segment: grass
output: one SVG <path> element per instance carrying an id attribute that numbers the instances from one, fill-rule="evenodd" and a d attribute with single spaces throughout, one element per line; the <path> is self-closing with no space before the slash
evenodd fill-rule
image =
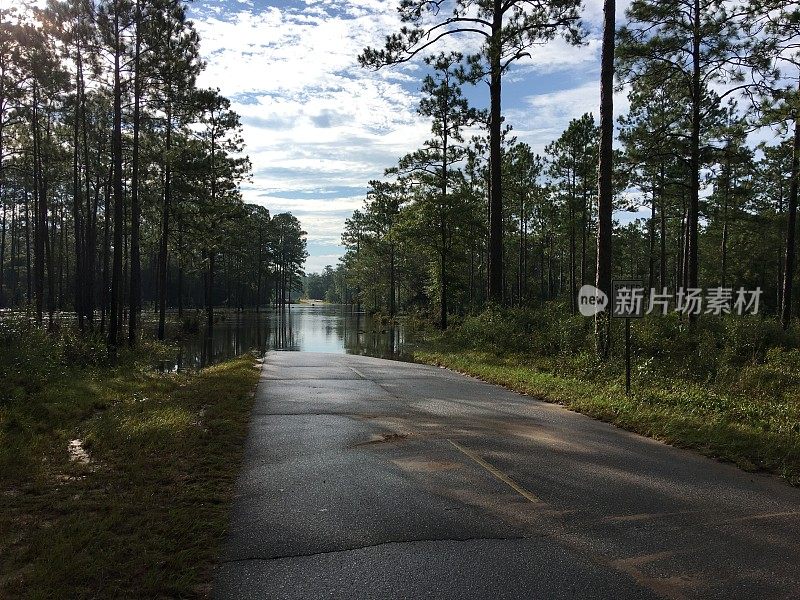
<path id="1" fill-rule="evenodd" d="M 251 354 L 194 373 L 160 374 L 150 367 L 160 347 L 152 346 L 123 357 L 118 367 L 101 364 L 74 366 L 71 361 L 55 360 L 46 377 L 34 377 L 31 384 L 18 377 L 0 391 L 0 598 L 68 598 L 209 597 L 211 588 L 212 567 L 223 538 L 252 401 L 252 394 L 258 375 Z M 13 373 L 13 366 L 5 365 L 6 373 Z M 21 352 L 23 362 L 32 352 Z"/>
<path id="2" fill-rule="evenodd" d="M 693 344 L 680 332 L 670 337 L 653 334 L 649 327 L 668 328 L 670 324 L 642 324 L 634 346 L 633 394 L 626 395 L 620 356 L 605 364 L 594 358 L 589 342 L 572 328 L 551 320 L 542 334 L 527 328 L 513 316 L 493 314 L 459 324 L 445 335 L 426 335 L 412 353 L 415 361 L 444 366 L 567 408 L 665 442 L 736 464 L 747 471 L 762 471 L 777 474 L 795 486 L 800 484 L 800 354 L 797 349 L 766 346 L 752 350 L 761 338 L 752 331 L 742 337 L 749 344 L 747 352 L 733 345 L 737 335 L 726 333 L 714 338 L 706 328 L 694 336 L 706 340 Z M 563 330 L 569 330 L 572 340 L 563 341 Z M 653 349 L 657 338 L 660 357 Z M 734 323 L 735 332 L 744 325 Z"/>

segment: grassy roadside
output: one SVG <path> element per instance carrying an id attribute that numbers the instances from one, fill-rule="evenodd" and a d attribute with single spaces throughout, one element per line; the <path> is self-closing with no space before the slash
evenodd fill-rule
<path id="1" fill-rule="evenodd" d="M 251 354 L 194 373 L 160 374 L 150 368 L 157 346 L 124 358 L 118 367 L 100 365 L 58 369 L 27 389 L 22 381 L 0 401 L 0 597 L 16 598 L 33 597 L 86 598 L 111 597 L 209 597 L 213 562 L 222 540 L 258 373 Z"/>
<path id="2" fill-rule="evenodd" d="M 738 394 L 710 384 L 679 379 L 650 380 L 634 387 L 632 397 L 626 397 L 621 377 L 584 373 L 577 368 L 568 376 L 569 367 L 550 368 L 559 357 L 542 360 L 528 354 L 488 352 L 457 347 L 445 340 L 428 340 L 413 351 L 413 360 L 447 367 L 570 409 L 676 446 L 694 449 L 708 456 L 735 463 L 745 470 L 770 472 L 781 476 L 794 485 L 800 485 L 800 402 L 795 395 L 759 396 Z M 561 358 L 565 363 L 570 364 L 570 358 Z"/>

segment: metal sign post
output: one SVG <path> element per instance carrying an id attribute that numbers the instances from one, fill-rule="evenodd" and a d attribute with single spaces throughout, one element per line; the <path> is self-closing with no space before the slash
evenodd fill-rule
<path id="1" fill-rule="evenodd" d="M 631 387 L 631 318 L 641 318 L 644 314 L 644 289 L 642 280 L 613 280 L 612 289 L 611 307 L 612 317 L 625 319 L 625 385 L 626 395 L 630 395 Z"/>
<path id="2" fill-rule="evenodd" d="M 626 395 L 630 396 L 631 378 L 631 367 L 630 344 L 630 318 L 626 316 L 625 321 L 625 356 L 626 376 L 625 383 Z"/>

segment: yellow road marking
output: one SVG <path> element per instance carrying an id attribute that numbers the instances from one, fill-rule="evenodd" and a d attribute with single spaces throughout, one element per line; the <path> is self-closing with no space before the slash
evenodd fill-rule
<path id="1" fill-rule="evenodd" d="M 361 378 L 363 379 L 367 379 L 364 374 L 359 371 L 353 367 L 348 365 L 347 367 L 354 372 Z"/>
<path id="2" fill-rule="evenodd" d="M 509 486 L 519 494 L 528 500 L 533 503 L 539 503 L 542 501 L 533 494 L 522 487 L 506 475 L 481 458 L 465 447 L 457 443 L 450 439 L 447 440 L 458 450 L 487 471 L 497 479 Z"/>

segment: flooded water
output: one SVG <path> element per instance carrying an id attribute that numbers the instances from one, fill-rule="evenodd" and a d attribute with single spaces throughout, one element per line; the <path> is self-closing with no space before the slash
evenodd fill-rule
<path id="1" fill-rule="evenodd" d="M 210 343 L 201 334 L 184 340 L 174 362 L 161 365 L 163 370 L 176 370 L 199 368 L 251 351 L 263 352 L 273 350 L 362 354 L 385 358 L 402 359 L 410 341 L 402 324 L 392 329 L 348 305 L 317 305 L 297 304 L 282 310 L 270 309 L 257 314 L 253 312 L 236 313 L 220 313 L 220 319 L 215 325 Z"/>

